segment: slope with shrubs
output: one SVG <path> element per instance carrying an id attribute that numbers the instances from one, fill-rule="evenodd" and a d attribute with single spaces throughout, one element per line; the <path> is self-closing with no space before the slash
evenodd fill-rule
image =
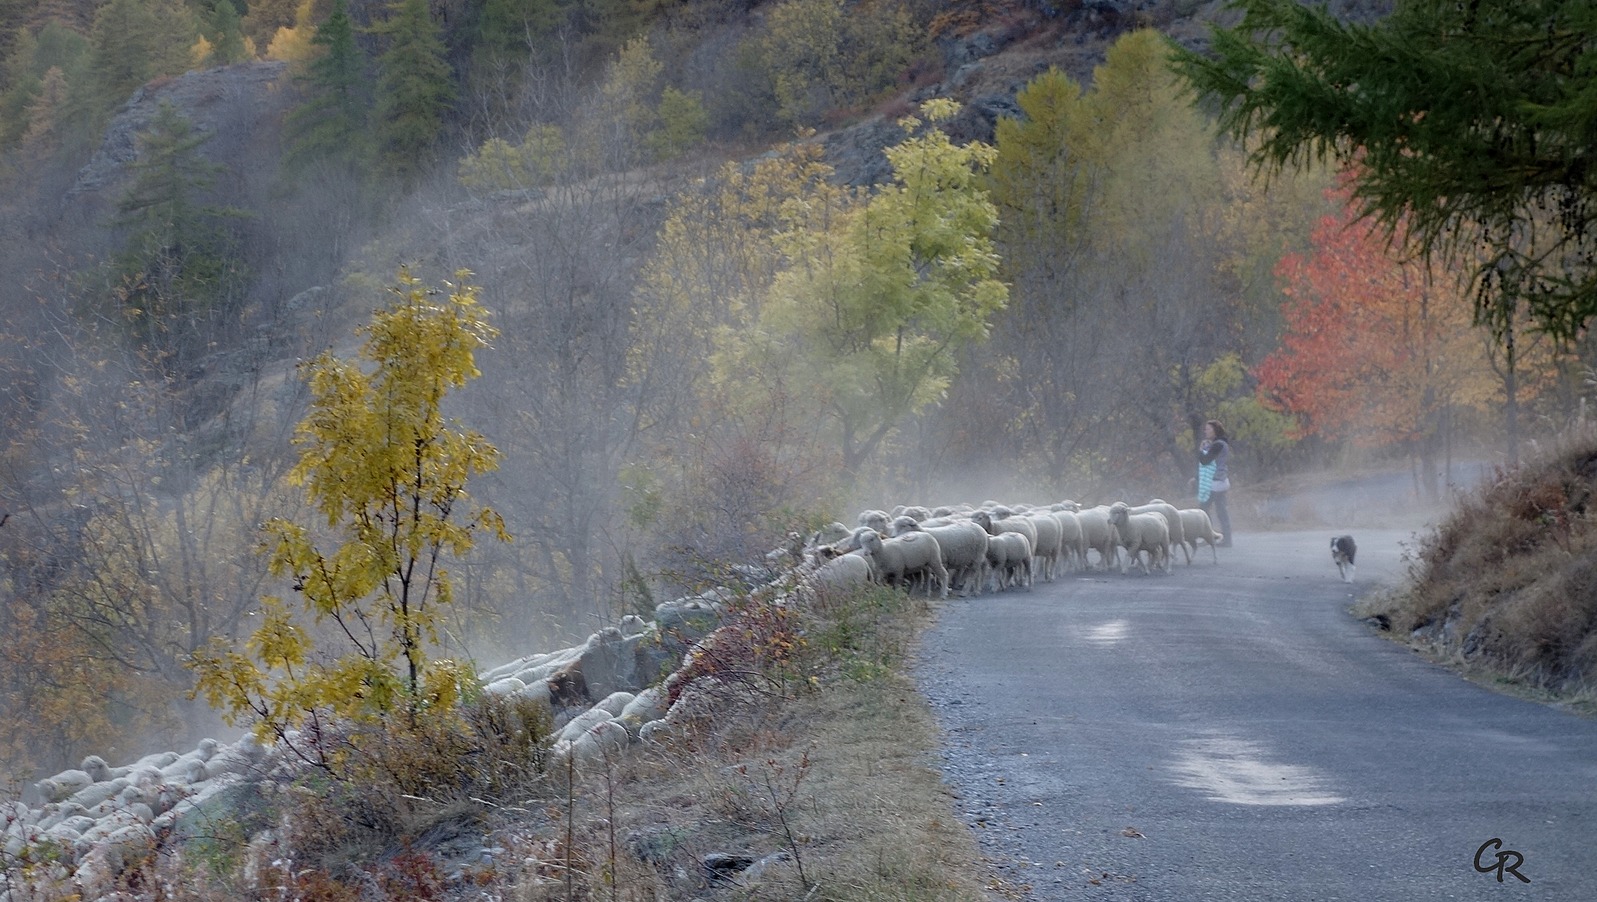
<path id="1" fill-rule="evenodd" d="M 1504 688 L 1569 704 L 1578 711 L 1597 712 L 1593 684 L 1597 677 L 1597 454 L 1597 435 L 1586 433 L 1520 468 L 1503 468 L 1479 491 L 1460 500 L 1454 512 L 1420 543 L 1412 557 L 1410 579 L 1404 588 L 1365 604 L 1363 612 L 1398 639 L 1475 677 Z"/>

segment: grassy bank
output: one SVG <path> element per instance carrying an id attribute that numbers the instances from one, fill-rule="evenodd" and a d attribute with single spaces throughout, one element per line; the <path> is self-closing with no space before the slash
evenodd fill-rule
<path id="1" fill-rule="evenodd" d="M 1395 590 L 1364 602 L 1357 613 L 1375 620 L 1393 638 L 1485 685 L 1592 714 L 1597 712 L 1597 438 L 1586 435 L 1515 469 L 1502 469 L 1479 491 L 1461 498 L 1455 510 L 1424 538 L 1412 556 L 1408 581 Z"/>

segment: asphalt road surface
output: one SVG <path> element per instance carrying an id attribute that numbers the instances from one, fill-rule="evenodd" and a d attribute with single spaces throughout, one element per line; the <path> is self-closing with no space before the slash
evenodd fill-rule
<path id="1" fill-rule="evenodd" d="M 1024 590 L 947 602 L 919 653 L 915 674 L 944 731 L 943 773 L 1008 893 L 1030 900 L 1299 900 L 1363 902 L 1438 900 L 1597 900 L 1597 722 L 1480 688 L 1376 635 L 1348 611 L 1359 593 L 1399 579 L 1411 532 L 1360 531 L 1358 582 L 1341 583 L 1328 551 L 1329 531 L 1243 534 L 1212 563 L 1208 549 L 1170 575 L 1073 574 Z"/>

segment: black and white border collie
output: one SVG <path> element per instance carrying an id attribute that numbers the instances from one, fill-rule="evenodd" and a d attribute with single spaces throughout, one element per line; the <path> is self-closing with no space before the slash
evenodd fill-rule
<path id="1" fill-rule="evenodd" d="M 1352 535 L 1333 537 L 1330 541 L 1330 548 L 1333 561 L 1336 565 L 1343 581 L 1352 583 L 1356 571 L 1355 560 L 1357 547 Z"/>

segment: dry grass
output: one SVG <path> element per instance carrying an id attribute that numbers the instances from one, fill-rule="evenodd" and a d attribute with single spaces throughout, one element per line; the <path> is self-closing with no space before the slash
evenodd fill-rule
<path id="1" fill-rule="evenodd" d="M 1571 441 L 1544 458 L 1513 470 L 1503 470 L 1480 492 L 1462 499 L 1456 511 L 1422 542 L 1410 563 L 1410 579 L 1404 589 L 1365 603 L 1360 613 L 1384 618 L 1392 635 L 1486 683 L 1588 709 L 1597 683 L 1597 483 L 1597 438 Z"/>
<path id="2" fill-rule="evenodd" d="M 774 683 L 725 681 L 714 694 L 714 716 L 666 744 L 645 748 L 618 768 L 615 811 L 594 811 L 599 822 L 611 819 L 621 828 L 629 866 L 648 859 L 661 898 L 800 900 L 982 900 L 980 857 L 971 834 L 958 820 L 936 766 L 939 737 L 928 708 L 900 667 L 926 614 L 924 604 L 892 591 L 873 590 L 812 606 L 804 615 L 802 647 L 788 663 L 813 677 L 773 694 Z M 706 880 L 701 862 L 717 853 L 746 856 L 766 863 L 726 881 Z"/>
<path id="3" fill-rule="evenodd" d="M 935 767 L 936 732 L 922 701 L 903 676 L 892 675 L 865 682 L 845 682 L 774 707 L 749 699 L 728 704 L 714 733 L 648 752 L 630 764 L 618 820 L 628 825 L 633 846 L 657 846 L 668 836 L 672 849 L 663 856 L 661 872 L 685 875 L 667 898 L 794 900 L 981 900 L 979 857 L 967 829 L 953 815 L 950 797 Z M 700 887 L 699 861 L 716 852 L 770 860 L 770 867 L 719 886 Z"/>

